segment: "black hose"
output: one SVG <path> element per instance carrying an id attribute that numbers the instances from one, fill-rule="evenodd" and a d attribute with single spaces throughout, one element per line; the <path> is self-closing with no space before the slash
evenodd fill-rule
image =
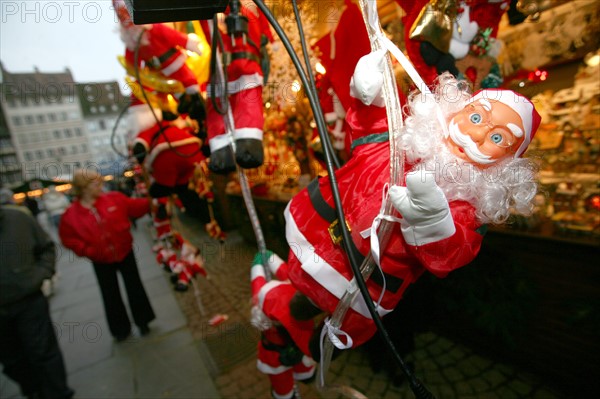
<path id="1" fill-rule="evenodd" d="M 218 17 L 216 13 L 212 18 L 213 26 L 211 41 L 211 54 L 209 71 L 210 77 L 210 91 L 209 96 L 214 109 L 218 114 L 223 116 L 227 114 L 229 101 L 226 99 L 228 98 L 227 75 L 227 65 L 223 65 L 223 77 L 221 99 L 221 105 L 218 104 L 216 91 L 217 83 L 217 57 L 219 53 L 219 50 L 224 51 L 224 44 L 218 26 Z"/>
<path id="2" fill-rule="evenodd" d="M 111 138 L 110 140 L 111 146 L 114 152 L 122 158 L 125 159 L 129 159 L 129 155 L 123 154 L 117 149 L 115 145 L 114 140 L 119 123 L 125 113 L 129 108 L 129 105 L 126 105 L 120 112 L 116 120 L 111 133 Z"/>
<path id="3" fill-rule="evenodd" d="M 342 243 L 354 274 L 361 294 L 363 297 L 373 320 L 378 330 L 392 354 L 409 380 L 411 388 L 417 399 L 434 399 L 434 397 L 414 376 L 400 356 L 389 336 L 376 310 L 367 288 L 359 267 L 359 263 L 355 256 L 348 246 L 351 239 L 352 239 L 345 223 L 340 223 L 343 238 Z M 266 17 L 280 38 L 293 62 L 304 85 L 307 89 L 307 95 L 314 115 L 320 110 L 317 99 L 312 91 L 307 78 L 296 55 L 290 42 L 282 28 L 262 0 L 253 0 Z M 329 147 L 323 146 L 330 183 L 338 220 L 345 221 L 345 218 L 337 185 L 337 180 L 334 173 L 332 161 L 332 157 Z M 327 134 L 319 120 L 317 120 L 318 129 L 321 140 L 324 142 L 323 136 Z"/>

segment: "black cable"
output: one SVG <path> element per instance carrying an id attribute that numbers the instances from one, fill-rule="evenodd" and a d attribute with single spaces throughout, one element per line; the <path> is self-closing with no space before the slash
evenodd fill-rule
<path id="1" fill-rule="evenodd" d="M 316 95 L 317 91 L 314 76 L 310 62 L 301 20 L 298 9 L 297 0 L 292 0 L 293 8 L 296 20 L 302 49 L 308 77 L 308 79 L 311 85 L 307 90 L 312 90 Z M 323 146 L 328 146 L 330 154 L 334 157 L 332 161 L 337 169 L 340 169 L 340 164 L 330 140 L 329 134 L 325 134 L 326 139 L 324 142 L 322 137 L 321 140 Z M 317 102 L 318 106 L 318 112 L 314 115 L 315 119 L 321 118 L 321 124 L 326 125 L 320 102 Z"/>
<path id="2" fill-rule="evenodd" d="M 116 147 L 114 141 L 114 140 L 119 123 L 125 113 L 129 108 L 129 105 L 126 105 L 120 112 L 116 120 L 111 133 L 111 141 L 110 139 L 111 146 L 114 152 L 122 158 L 125 159 L 129 159 L 129 156 L 121 153 Z"/>
<path id="3" fill-rule="evenodd" d="M 434 397 L 414 376 L 405 363 L 396 349 L 387 332 L 376 310 L 365 283 L 360 270 L 358 261 L 348 246 L 348 242 L 352 239 L 345 223 L 340 222 L 343 239 L 342 243 L 354 274 L 361 294 L 364 299 L 370 314 L 378 330 L 387 346 L 407 377 L 412 390 L 416 398 L 421 399 L 433 399 Z M 284 45 L 297 70 L 304 85 L 307 89 L 308 98 L 314 113 L 316 112 L 318 100 L 315 99 L 315 95 L 310 88 L 307 78 L 303 70 L 290 42 L 282 28 L 262 0 L 253 0 L 267 18 L 269 22 L 273 27 Z M 327 168 L 330 180 L 330 184 L 337 215 L 339 221 L 346 221 L 343 210 L 331 159 L 331 154 L 328 147 L 324 146 L 324 150 Z M 317 126 L 322 141 L 325 133 L 323 126 Z M 320 125 L 318 119 L 316 125 Z"/>

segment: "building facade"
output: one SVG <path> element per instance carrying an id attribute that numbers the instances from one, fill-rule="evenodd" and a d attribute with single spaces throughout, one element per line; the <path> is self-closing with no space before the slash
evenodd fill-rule
<path id="1" fill-rule="evenodd" d="M 3 186 L 11 188 L 32 180 L 70 180 L 74 169 L 84 167 L 94 168 L 105 175 L 122 173 L 127 165 L 127 141 L 129 125 L 126 109 L 130 100 L 122 94 L 117 81 L 101 83 L 75 83 L 69 69 L 56 73 L 43 73 L 35 69 L 34 73 L 13 73 L 6 71 L 0 62 L 1 75 L 0 88 L 0 180 Z"/>
<path id="2" fill-rule="evenodd" d="M 71 72 L 67 68 L 64 72 L 52 73 L 41 73 L 37 69 L 32 73 L 11 73 L 2 68 L 2 95 L 0 103 L 15 152 L 15 157 L 21 172 L 20 182 L 35 179 L 51 180 L 69 178 L 74 168 L 86 166 L 93 162 L 88 139 L 85 132 L 79 99 Z"/>
<path id="3" fill-rule="evenodd" d="M 118 82 L 113 82 L 77 84 L 77 93 L 81 107 L 85 130 L 90 146 L 92 160 L 99 168 L 104 175 L 121 175 L 127 166 L 127 138 L 130 133 L 129 129 L 128 114 L 126 110 L 129 104 L 129 99 L 121 93 Z"/>

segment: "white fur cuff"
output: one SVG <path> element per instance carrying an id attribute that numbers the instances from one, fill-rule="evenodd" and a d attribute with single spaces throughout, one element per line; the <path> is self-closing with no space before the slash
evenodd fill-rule
<path id="1" fill-rule="evenodd" d="M 403 225 L 401 230 L 407 244 L 414 246 L 418 246 L 440 241 L 452 236 L 456 230 L 451 213 L 449 211 L 446 216 L 441 220 L 432 224 L 421 226 L 413 226 Z"/>

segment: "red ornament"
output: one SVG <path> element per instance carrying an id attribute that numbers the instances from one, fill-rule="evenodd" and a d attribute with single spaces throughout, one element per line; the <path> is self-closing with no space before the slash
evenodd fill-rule
<path id="1" fill-rule="evenodd" d="M 471 66 L 466 69 L 465 74 L 466 76 L 469 80 L 470 81 L 474 83 L 476 81 L 477 75 L 477 71 L 475 67 Z"/>

